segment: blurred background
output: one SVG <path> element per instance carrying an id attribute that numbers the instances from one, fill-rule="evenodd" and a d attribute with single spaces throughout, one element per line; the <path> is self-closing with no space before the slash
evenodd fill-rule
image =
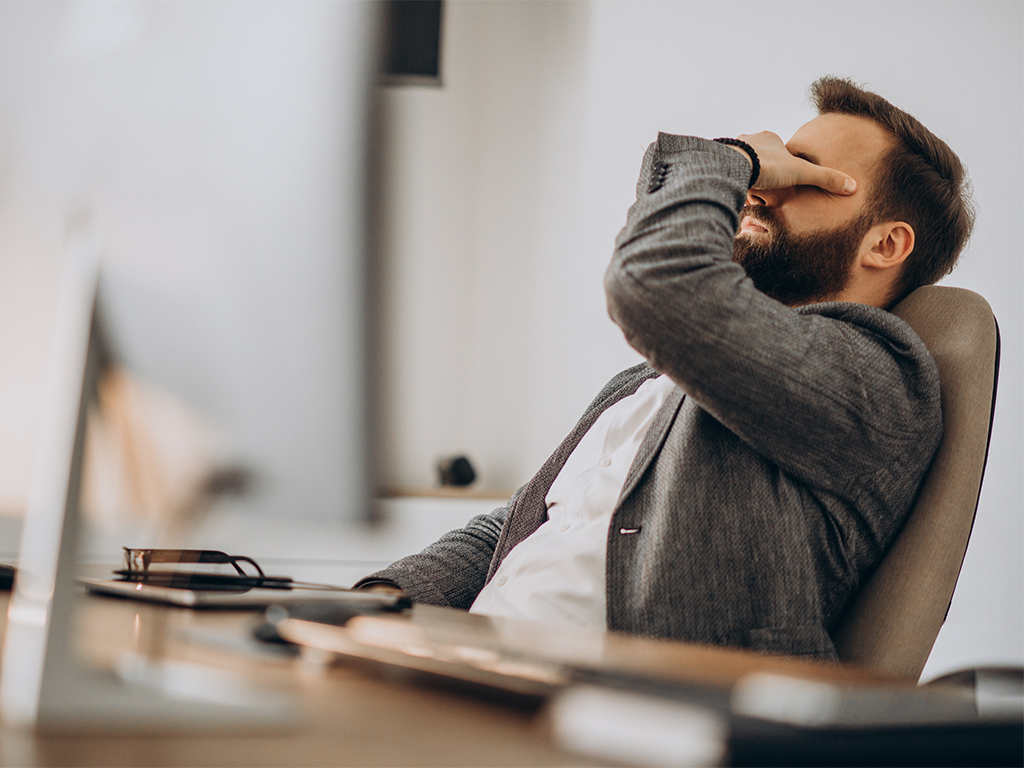
<path id="1" fill-rule="evenodd" d="M 972 176 L 979 213 L 975 236 L 948 283 L 985 295 L 999 319 L 1003 342 L 999 394 L 986 479 L 971 543 L 950 613 L 922 679 L 968 664 L 1021 663 L 1024 649 L 1024 487 L 1022 197 L 1024 186 L 1024 7 L 1018 2 L 445 2 L 441 7 L 437 74 L 386 78 L 372 62 L 382 3 L 41 2 L 0 4 L 0 559 L 14 559 L 29 488 L 40 392 L 53 328 L 68 217 L 90 217 L 104 235 L 104 304 L 111 342 L 129 365 L 129 377 L 110 381 L 108 410 L 121 415 L 93 430 L 91 516 L 116 532 L 94 543 L 99 556 L 113 543 L 148 547 L 171 515 L 192 509 L 191 543 L 257 556 L 345 561 L 352 579 L 490 508 L 534 473 L 608 378 L 639 359 L 606 316 L 601 278 L 633 194 L 640 159 L 659 130 L 712 137 L 769 129 L 787 138 L 813 115 L 805 90 L 821 74 L 849 75 L 916 115 L 960 154 Z M 471 458 L 480 478 L 467 491 L 437 491 L 437 460 L 462 453 Z M 225 495 L 191 508 L 212 467 L 228 471 Z M 363 425 L 370 425 L 376 503 L 364 505 Z M 123 434 L 144 435 L 146 461 L 127 462 L 117 449 Z M 373 418 L 363 407 L 364 358 L 372 361 Z"/>

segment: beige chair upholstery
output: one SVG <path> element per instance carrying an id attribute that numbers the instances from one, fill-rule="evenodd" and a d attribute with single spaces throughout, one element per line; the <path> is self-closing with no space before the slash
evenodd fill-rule
<path id="1" fill-rule="evenodd" d="M 935 358 L 940 374 L 944 435 L 907 522 L 893 546 L 844 613 L 833 634 L 840 660 L 918 680 L 948 609 L 970 537 L 984 471 L 998 371 L 998 330 L 990 305 L 980 296 L 968 290 L 928 285 L 915 291 L 892 310 L 913 327 Z"/>

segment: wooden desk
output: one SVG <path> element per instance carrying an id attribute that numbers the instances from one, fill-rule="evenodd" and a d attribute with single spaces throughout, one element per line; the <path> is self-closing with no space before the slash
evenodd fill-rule
<path id="1" fill-rule="evenodd" d="M 281 732 L 214 735 L 134 735 L 38 736 L 0 727 L 0 765 L 77 766 L 319 766 L 593 765 L 595 760 L 559 751 L 550 737 L 544 713 L 504 706 L 442 690 L 408 684 L 373 671 L 352 666 L 314 666 L 291 657 L 276 657 L 235 647 L 216 647 L 212 640 L 242 643 L 258 617 L 257 613 L 196 611 L 88 596 L 82 599 L 79 613 L 82 654 L 102 664 L 124 650 L 209 665 L 238 672 L 248 680 L 271 689 L 290 692 L 302 702 L 302 724 Z M 598 650 L 604 663 L 620 669 L 660 673 L 678 679 L 727 684 L 751 670 L 764 669 L 837 679 L 866 679 L 857 671 L 742 652 L 607 635 Z M 472 621 L 479 618 L 439 609 L 417 609 L 417 619 L 434 623 Z M 7 595 L 0 597 L 0 623 L 6 620 Z"/>

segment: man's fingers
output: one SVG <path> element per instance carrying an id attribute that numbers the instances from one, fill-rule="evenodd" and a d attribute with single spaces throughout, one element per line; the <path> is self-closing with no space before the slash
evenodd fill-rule
<path id="1" fill-rule="evenodd" d="M 811 183 L 833 194 L 842 195 L 849 195 L 855 193 L 857 184 L 855 180 L 846 174 L 836 170 L 808 164 L 816 170 L 816 180 Z"/>

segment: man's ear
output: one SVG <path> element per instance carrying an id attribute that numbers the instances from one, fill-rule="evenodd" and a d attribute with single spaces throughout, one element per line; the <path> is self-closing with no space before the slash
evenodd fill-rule
<path id="1" fill-rule="evenodd" d="M 913 228 L 905 222 L 886 222 L 872 227 L 867 234 L 862 245 L 860 261 L 862 266 L 882 270 L 898 266 L 903 263 L 912 251 L 915 243 L 915 234 Z"/>

